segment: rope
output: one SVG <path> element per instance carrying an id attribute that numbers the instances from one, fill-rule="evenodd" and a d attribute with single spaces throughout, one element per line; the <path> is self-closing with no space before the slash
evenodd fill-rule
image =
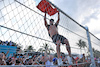
<path id="1" fill-rule="evenodd" d="M 29 36 L 34 37 L 38 39 L 40 39 L 46 41 L 53 43 L 53 42 L 45 39 L 34 36 L 23 32 L 16 30 L 10 28 L 0 25 L 1 27 L 12 30 L 13 31 L 21 33 Z"/>
<path id="2" fill-rule="evenodd" d="M 39 37 L 28 34 L 20 31 L 9 28 L 4 26 L 0 25 L 0 27 L 2 27 L 16 32 L 27 35 L 35 38 L 43 40 L 49 42 L 53 43 L 53 42 Z M 79 49 L 81 48 L 72 47 L 70 48 Z M 82 50 L 83 50 L 85 49 L 80 49 Z"/>
<path id="3" fill-rule="evenodd" d="M 72 65 L 72 66 L 76 65 L 80 65 L 88 63 L 86 62 L 82 63 L 74 64 L 69 64 L 57 65 L 16 65 L 13 67 L 20 67 L 18 66 L 24 67 L 24 66 L 28 67 L 32 67 L 35 66 L 33 67 L 42 66 L 68 66 Z M 12 66 L 10 65 L 1 65 L 4 66 Z M 88 62 L 89 64 L 91 63 L 89 62 Z"/>

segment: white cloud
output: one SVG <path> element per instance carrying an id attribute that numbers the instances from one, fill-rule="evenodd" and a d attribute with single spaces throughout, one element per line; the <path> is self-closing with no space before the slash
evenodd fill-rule
<path id="1" fill-rule="evenodd" d="M 85 1 L 81 0 L 61 0 L 57 1 L 59 0 L 54 0 L 53 3 L 61 9 L 67 14 L 79 23 L 83 25 L 83 26 L 86 25 L 89 27 L 91 34 L 92 32 L 95 36 L 96 35 L 95 32 L 99 32 L 100 28 L 98 25 L 100 25 L 99 21 L 100 23 L 100 16 L 99 18 L 100 12 L 100 0 L 83 0 Z M 92 25 L 95 24 L 95 26 Z M 94 22 L 96 23 L 93 23 Z"/>
<path id="2" fill-rule="evenodd" d="M 98 19 L 90 19 L 90 22 L 86 23 L 85 25 L 89 27 L 89 30 L 99 38 L 100 38 L 99 34 L 100 36 L 100 20 Z M 97 18 L 100 18 L 100 15 L 98 15 Z"/>
<path id="3" fill-rule="evenodd" d="M 100 34 L 96 34 L 97 37 L 100 38 Z"/>

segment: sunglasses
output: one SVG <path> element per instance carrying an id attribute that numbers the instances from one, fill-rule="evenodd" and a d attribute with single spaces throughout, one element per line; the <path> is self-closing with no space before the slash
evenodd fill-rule
<path id="1" fill-rule="evenodd" d="M 55 22 L 52 20 L 50 20 L 50 22 Z"/>

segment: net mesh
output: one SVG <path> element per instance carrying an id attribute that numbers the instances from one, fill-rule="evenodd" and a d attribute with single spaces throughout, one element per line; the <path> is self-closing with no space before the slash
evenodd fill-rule
<path id="1" fill-rule="evenodd" d="M 48 34 L 48 32 L 46 28 L 45 29 L 44 20 L 44 13 L 37 9 L 36 7 L 39 3 L 42 0 L 0 0 L 0 40 L 5 41 L 9 41 L 9 42 L 11 41 L 16 43 L 17 44 L 22 46 L 22 50 L 23 50 L 29 46 L 30 45 L 32 45 L 37 52 L 42 45 L 43 47 L 43 44 L 47 43 L 49 46 L 50 47 L 54 49 L 55 50 L 54 53 L 56 52 L 56 47 L 54 43 L 52 41 Z M 85 53 L 87 55 L 89 51 L 88 50 L 89 46 L 88 48 L 88 43 L 87 39 L 86 30 L 82 27 L 76 23 L 68 17 L 62 13 L 60 11 L 60 20 L 58 28 L 59 35 L 60 34 L 67 38 L 70 44 L 71 48 L 72 54 L 80 54 Z M 100 41 L 92 35 L 91 34 L 91 39 L 92 45 L 93 47 L 100 51 L 98 46 L 99 46 Z M 78 44 L 80 39 L 81 40 L 85 42 L 87 47 L 80 49 L 80 47 L 78 47 L 77 42 Z M 56 21 L 54 22 L 56 22 L 58 18 L 57 17 L 58 15 L 56 14 L 52 16 L 47 15 L 47 21 L 49 25 L 49 19 L 52 18 Z M 67 53 L 65 46 L 61 46 L 61 52 Z M 94 46 L 96 45 L 97 47 Z M 51 53 L 53 53 L 52 51 Z"/>

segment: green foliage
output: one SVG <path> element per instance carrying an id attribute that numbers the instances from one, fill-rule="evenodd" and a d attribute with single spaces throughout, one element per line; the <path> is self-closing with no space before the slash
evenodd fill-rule
<path id="1" fill-rule="evenodd" d="M 78 47 L 80 47 L 80 53 L 82 53 L 82 50 L 81 49 L 84 48 L 84 50 L 86 46 L 87 48 L 86 43 L 86 42 L 81 39 L 77 42 L 79 43 L 76 43 Z"/>
<path id="2" fill-rule="evenodd" d="M 92 49 L 93 51 L 94 57 L 100 57 L 100 51 L 96 50 L 94 48 Z"/>
<path id="3" fill-rule="evenodd" d="M 34 50 L 33 46 L 29 45 L 31 46 L 28 46 L 25 50 L 24 48 L 25 52 L 35 52 L 35 48 Z"/>
<path id="4" fill-rule="evenodd" d="M 86 44 L 86 42 L 81 40 L 81 38 L 77 44 L 80 48 L 80 49 L 83 48 L 87 47 Z"/>
<path id="5" fill-rule="evenodd" d="M 41 45 L 41 49 L 40 47 L 38 51 L 42 53 L 45 51 L 47 51 L 47 52 L 49 55 L 51 50 L 53 53 L 54 49 L 50 47 L 46 42 L 45 45 L 44 43 L 42 47 Z"/>

